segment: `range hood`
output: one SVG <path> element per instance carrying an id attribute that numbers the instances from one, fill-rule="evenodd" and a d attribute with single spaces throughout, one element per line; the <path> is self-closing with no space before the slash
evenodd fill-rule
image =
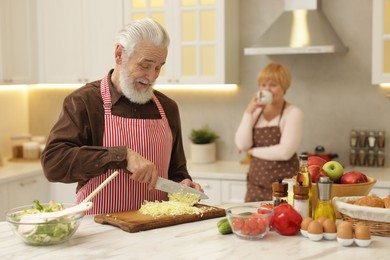
<path id="1" fill-rule="evenodd" d="M 278 18 L 252 46 L 243 50 L 245 55 L 297 54 L 329 53 L 344 52 L 348 50 L 337 35 L 335 31 L 322 11 L 317 7 L 317 0 L 284 0 L 285 10 Z"/>

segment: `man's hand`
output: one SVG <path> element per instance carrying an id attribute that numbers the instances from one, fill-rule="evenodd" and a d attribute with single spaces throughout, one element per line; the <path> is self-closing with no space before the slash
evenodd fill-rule
<path id="1" fill-rule="evenodd" d="M 156 166 L 151 162 L 143 157 L 139 154 L 128 148 L 127 151 L 127 170 L 131 172 L 132 174 L 131 178 L 136 181 L 137 181 L 150 184 L 148 186 L 149 190 L 151 190 L 155 187 L 158 176 Z"/>
<path id="2" fill-rule="evenodd" d="M 197 183 L 192 181 L 189 179 L 184 179 L 184 180 L 180 182 L 180 183 L 200 191 L 203 192 L 204 192 L 204 191 L 201 186 L 201 185 Z"/>

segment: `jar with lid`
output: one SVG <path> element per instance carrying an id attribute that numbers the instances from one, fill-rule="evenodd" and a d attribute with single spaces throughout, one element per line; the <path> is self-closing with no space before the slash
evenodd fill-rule
<path id="1" fill-rule="evenodd" d="M 385 131 L 378 131 L 377 136 L 377 146 L 380 148 L 384 148 L 385 146 Z"/>
<path id="2" fill-rule="evenodd" d="M 379 150 L 378 150 L 376 154 L 376 158 L 377 166 L 382 167 L 385 165 L 385 155 L 383 150 L 381 149 Z"/>
<path id="3" fill-rule="evenodd" d="M 351 130 L 350 137 L 350 146 L 353 147 L 357 147 L 358 142 L 357 141 L 358 135 L 356 131 L 355 130 Z"/>
<path id="4" fill-rule="evenodd" d="M 370 131 L 368 132 L 367 143 L 369 148 L 374 148 L 376 145 L 376 136 L 374 131 Z"/>
<path id="5" fill-rule="evenodd" d="M 31 135 L 29 134 L 16 134 L 11 136 L 12 146 L 12 158 L 16 159 L 23 158 L 23 143 L 31 140 Z"/>
<path id="6" fill-rule="evenodd" d="M 26 159 L 38 159 L 40 155 L 40 147 L 38 142 L 34 142 L 30 141 L 32 142 L 27 142 L 23 143 L 23 158 Z"/>
<path id="7" fill-rule="evenodd" d="M 351 149 L 350 152 L 350 156 L 349 161 L 351 166 L 353 166 L 357 165 L 357 154 L 355 149 Z"/>
<path id="8" fill-rule="evenodd" d="M 288 197 L 288 183 L 283 182 L 283 179 L 279 178 L 277 182 L 272 183 L 272 188 L 273 194 L 272 192 L 273 202 L 274 206 L 277 206 L 282 203 L 287 203 Z"/>

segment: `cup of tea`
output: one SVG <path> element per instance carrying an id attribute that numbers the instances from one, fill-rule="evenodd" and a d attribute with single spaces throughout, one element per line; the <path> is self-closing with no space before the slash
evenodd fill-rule
<path id="1" fill-rule="evenodd" d="M 257 101 L 259 104 L 266 105 L 270 105 L 272 102 L 273 97 L 271 92 L 266 90 L 261 90 L 257 92 Z"/>

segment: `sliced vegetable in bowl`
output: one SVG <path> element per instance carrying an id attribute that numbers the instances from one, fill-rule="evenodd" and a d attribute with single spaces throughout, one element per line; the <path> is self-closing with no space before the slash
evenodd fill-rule
<path id="1" fill-rule="evenodd" d="M 46 212 L 53 212 L 60 211 L 66 208 L 74 206 L 76 204 L 63 204 L 52 201 L 42 204 L 38 201 L 35 201 L 35 204 L 15 208 L 9 211 L 6 217 L 8 222 L 16 235 L 20 237 L 27 244 L 40 246 L 51 245 L 67 241 L 76 231 L 79 226 L 84 215 L 84 212 L 80 212 L 68 215 L 55 219 L 47 220 L 43 223 L 36 222 L 32 219 L 29 219 L 24 222 L 21 221 L 25 215 Z"/>

